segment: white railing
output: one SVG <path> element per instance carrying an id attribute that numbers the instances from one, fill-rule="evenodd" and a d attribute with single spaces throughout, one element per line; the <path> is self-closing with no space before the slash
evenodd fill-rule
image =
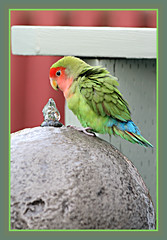
<path id="1" fill-rule="evenodd" d="M 156 58 L 156 28 L 123 28 L 101 27 L 72 27 L 32 26 L 12 26 L 12 50 L 13 54 L 22 55 L 55 55 L 57 56 L 72 55 L 84 57 L 101 57 L 134 58 Z"/>

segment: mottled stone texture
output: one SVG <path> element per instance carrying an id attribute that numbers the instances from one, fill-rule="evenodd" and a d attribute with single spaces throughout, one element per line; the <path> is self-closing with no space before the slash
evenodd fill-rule
<path id="1" fill-rule="evenodd" d="M 96 137 L 91 137 L 70 128 L 36 127 L 35 128 L 27 129 L 12 134 L 11 139 L 11 228 L 14 229 L 155 229 L 155 214 L 153 205 L 147 189 L 141 177 L 132 163 L 115 148 L 108 143 Z"/>

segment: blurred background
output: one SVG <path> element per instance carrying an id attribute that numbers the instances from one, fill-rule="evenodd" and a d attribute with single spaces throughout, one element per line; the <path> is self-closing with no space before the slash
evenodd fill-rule
<path id="1" fill-rule="evenodd" d="M 65 103 L 63 94 L 59 91 L 55 92 L 50 85 L 49 80 L 49 69 L 52 64 L 57 61 L 60 57 L 46 56 L 19 56 L 11 54 L 11 132 L 13 132 L 29 127 L 39 126 L 43 120 L 42 109 L 50 97 L 55 100 L 61 115 L 60 121 L 64 124 L 65 122 Z M 103 26 L 112 27 L 137 27 L 144 28 L 142 27 L 156 28 L 156 11 L 11 11 L 11 26 L 16 25 L 27 25 L 50 26 L 84 26 L 105 27 Z"/>

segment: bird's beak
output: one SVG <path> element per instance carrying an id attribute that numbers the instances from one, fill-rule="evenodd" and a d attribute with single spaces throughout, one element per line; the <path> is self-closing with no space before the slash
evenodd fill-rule
<path id="1" fill-rule="evenodd" d="M 58 86 L 56 80 L 51 78 L 50 79 L 50 83 L 53 88 L 53 89 L 58 90 Z"/>

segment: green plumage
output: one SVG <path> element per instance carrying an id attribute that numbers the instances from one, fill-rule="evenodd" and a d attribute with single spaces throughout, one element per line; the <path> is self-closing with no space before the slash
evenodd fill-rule
<path id="1" fill-rule="evenodd" d="M 78 118 L 81 123 L 83 127 L 89 127 L 93 129 L 93 131 L 100 133 L 107 133 L 117 135 L 133 143 L 138 143 L 145 146 L 152 146 L 147 140 L 142 137 L 138 129 L 135 124 L 131 120 L 131 114 L 129 108 L 128 103 L 124 100 L 122 95 L 117 88 L 118 84 L 117 78 L 113 76 L 104 68 L 95 66 L 94 68 L 78 58 L 68 56 L 63 58 L 54 64 L 53 64 L 51 68 L 64 67 L 69 80 L 71 77 L 73 80 L 72 84 L 68 89 L 68 94 L 66 95 L 66 99 L 69 107 Z"/>
<path id="2" fill-rule="evenodd" d="M 126 121 L 131 119 L 128 103 L 123 99 L 121 94 L 117 88 L 115 87 L 119 85 L 116 78 L 110 75 L 108 71 L 106 69 L 99 67 L 94 67 L 88 66 L 84 68 L 84 69 L 79 75 L 77 79 L 80 92 L 84 97 L 86 101 L 86 102 L 98 115 L 107 116 L 111 116 L 116 119 L 123 121 Z"/>

